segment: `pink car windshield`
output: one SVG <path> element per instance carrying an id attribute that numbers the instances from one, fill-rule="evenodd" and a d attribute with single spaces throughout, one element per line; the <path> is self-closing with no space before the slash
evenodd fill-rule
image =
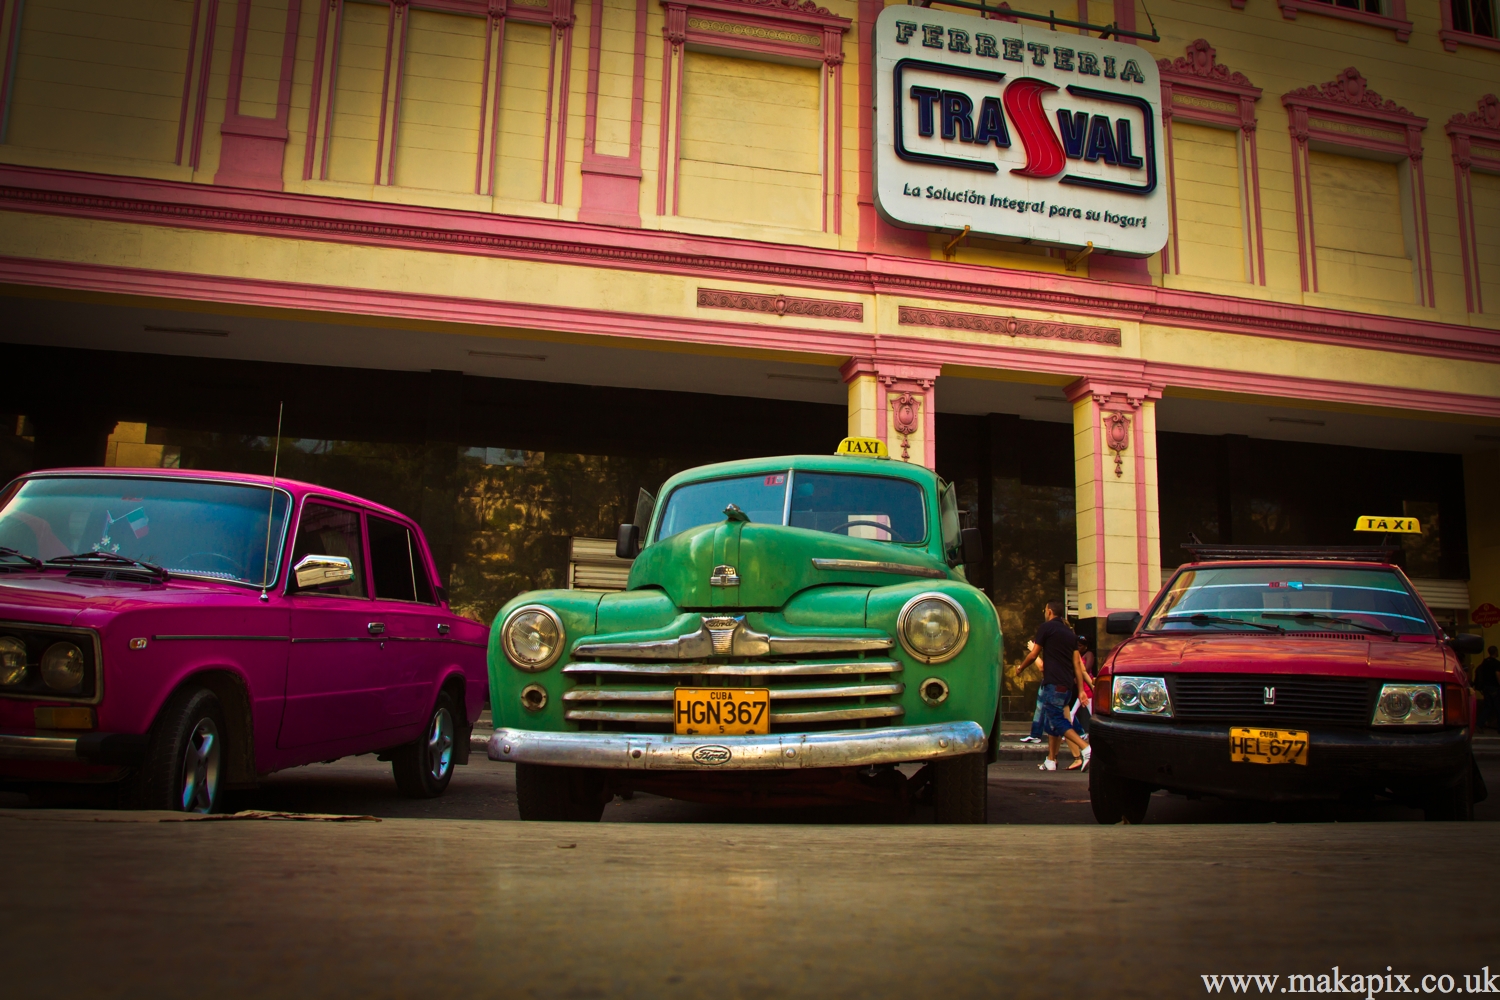
<path id="1" fill-rule="evenodd" d="M 42 560 L 88 553 L 107 553 L 158 565 L 177 575 L 204 577 L 260 587 L 267 572 L 275 578 L 291 497 L 283 490 L 272 491 L 266 486 L 152 477 L 78 476 L 37 478 L 24 481 L 0 510 L 0 545 Z M 271 552 L 267 560 L 268 517 Z"/>

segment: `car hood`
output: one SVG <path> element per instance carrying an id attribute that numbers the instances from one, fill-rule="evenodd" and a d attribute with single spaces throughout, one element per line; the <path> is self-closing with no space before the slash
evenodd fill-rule
<path id="1" fill-rule="evenodd" d="M 1341 639 L 1307 638 L 1283 635 L 1199 637 L 1136 636 L 1118 647 L 1111 661 L 1113 672 L 1193 671 L 1235 673 L 1351 675 L 1368 676 L 1440 673 L 1448 666 L 1444 648 L 1430 639 L 1394 641 L 1381 637 Z"/>
<path id="2" fill-rule="evenodd" d="M 690 529 L 647 547 L 634 562 L 628 588 L 659 587 L 680 608 L 779 608 L 804 589 L 832 584 L 878 587 L 924 578 L 946 579 L 955 577 L 946 565 L 924 551 L 900 545 L 799 528 L 730 521 Z M 710 582 L 719 566 L 734 567 L 739 583 L 719 586 Z"/>
<path id="3" fill-rule="evenodd" d="M 135 609 L 158 607 L 174 607 L 202 603 L 205 595 L 230 596 L 229 591 L 238 593 L 241 589 L 203 581 L 174 578 L 166 584 L 100 579 L 53 572 L 0 575 L 0 620 L 17 620 L 59 625 L 79 624 L 78 618 L 87 613 L 94 625 L 100 615 L 108 616 Z"/>

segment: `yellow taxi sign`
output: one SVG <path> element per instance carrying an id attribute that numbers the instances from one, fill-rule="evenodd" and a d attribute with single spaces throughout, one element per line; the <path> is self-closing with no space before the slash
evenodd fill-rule
<path id="1" fill-rule="evenodd" d="M 1396 517 L 1360 516 L 1357 520 L 1355 531 L 1369 532 L 1422 534 L 1422 530 L 1419 519 L 1412 517 Z"/>
<path id="2" fill-rule="evenodd" d="M 877 438 L 857 437 L 847 437 L 841 441 L 836 449 L 835 454 L 883 458 L 890 457 L 885 443 Z"/>

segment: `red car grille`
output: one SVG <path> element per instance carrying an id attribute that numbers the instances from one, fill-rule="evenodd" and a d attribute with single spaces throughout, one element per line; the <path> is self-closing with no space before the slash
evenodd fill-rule
<path id="1" fill-rule="evenodd" d="M 1280 723 L 1317 723 L 1362 727 L 1370 724 L 1381 681 L 1363 678 L 1275 675 L 1180 674 L 1167 677 L 1174 719 L 1224 721 L 1240 725 L 1274 725 Z"/>

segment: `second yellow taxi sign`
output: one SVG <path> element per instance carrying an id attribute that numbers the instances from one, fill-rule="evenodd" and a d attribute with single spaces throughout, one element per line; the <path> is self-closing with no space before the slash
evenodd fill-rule
<path id="1" fill-rule="evenodd" d="M 847 437 L 841 441 L 836 449 L 835 454 L 883 458 L 889 458 L 889 453 L 886 444 L 877 438 L 855 437 Z"/>
<path id="2" fill-rule="evenodd" d="M 1354 531 L 1392 533 L 1403 533 L 1422 534 L 1419 519 L 1412 517 L 1395 517 L 1359 516 Z"/>

